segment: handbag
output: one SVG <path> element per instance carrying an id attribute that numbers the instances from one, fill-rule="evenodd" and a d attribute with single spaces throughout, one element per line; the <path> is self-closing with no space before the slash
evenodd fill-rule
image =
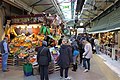
<path id="1" fill-rule="evenodd" d="M 74 50 L 73 52 L 73 56 L 77 56 L 79 53 L 79 51 L 78 50 Z"/>

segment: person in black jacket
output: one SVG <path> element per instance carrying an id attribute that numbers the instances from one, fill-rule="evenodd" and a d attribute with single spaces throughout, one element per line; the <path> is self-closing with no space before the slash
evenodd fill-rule
<path id="1" fill-rule="evenodd" d="M 62 80 L 63 76 L 63 70 L 65 70 L 65 80 L 69 80 L 70 78 L 68 76 L 68 72 L 70 64 L 71 63 L 73 62 L 72 57 L 72 47 L 71 49 L 70 45 L 67 44 L 67 39 L 63 39 L 62 42 L 62 44 L 60 48 L 60 53 L 58 62 L 57 62 L 60 67 L 60 77 Z"/>
<path id="2" fill-rule="evenodd" d="M 3 39 L 0 43 L 0 48 L 2 55 L 2 71 L 4 72 L 8 72 L 9 71 L 8 68 L 7 64 L 8 56 L 10 52 L 8 42 L 8 38 L 6 37 L 5 36 L 4 41 Z"/>
<path id="3" fill-rule="evenodd" d="M 48 75 L 48 70 L 49 62 L 51 62 L 51 55 L 49 49 L 48 47 L 47 49 L 47 43 L 48 42 L 44 41 L 43 40 L 42 45 L 38 50 L 37 59 L 38 65 L 39 63 L 40 72 L 40 76 L 41 80 L 45 80 L 43 79 L 48 80 L 49 80 Z"/>

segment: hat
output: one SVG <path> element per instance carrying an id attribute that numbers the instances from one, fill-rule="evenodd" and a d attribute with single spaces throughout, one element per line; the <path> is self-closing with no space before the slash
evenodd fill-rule
<path id="1" fill-rule="evenodd" d="M 46 41 L 42 41 L 42 45 L 45 46 L 47 46 L 47 42 Z"/>

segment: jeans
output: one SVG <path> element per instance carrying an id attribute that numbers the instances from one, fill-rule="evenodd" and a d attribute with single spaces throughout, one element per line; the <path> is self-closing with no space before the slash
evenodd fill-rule
<path id="1" fill-rule="evenodd" d="M 95 47 L 96 50 L 96 54 L 99 54 L 100 50 L 99 52 L 99 46 L 97 44 Z"/>
<path id="2" fill-rule="evenodd" d="M 7 63 L 8 57 L 8 53 L 2 53 L 2 71 L 7 70 Z"/>
<path id="3" fill-rule="evenodd" d="M 85 58 L 83 60 L 83 65 L 85 68 L 86 69 L 90 70 L 90 57 L 89 59 Z M 86 65 L 86 63 L 87 63 L 87 64 Z"/>
<path id="4" fill-rule="evenodd" d="M 65 78 L 69 77 L 68 76 L 68 72 L 69 68 L 65 68 Z M 64 70 L 61 66 L 60 71 L 60 76 L 63 77 L 63 70 Z"/>
<path id="5" fill-rule="evenodd" d="M 44 80 L 45 77 L 45 80 L 49 80 L 48 75 L 48 66 L 40 66 L 40 79 L 43 80 Z"/>
<path id="6" fill-rule="evenodd" d="M 83 58 L 84 49 L 83 51 L 81 48 L 80 53 L 80 64 L 82 64 Z"/>
<path id="7" fill-rule="evenodd" d="M 77 56 L 73 56 L 73 64 L 76 64 Z"/>

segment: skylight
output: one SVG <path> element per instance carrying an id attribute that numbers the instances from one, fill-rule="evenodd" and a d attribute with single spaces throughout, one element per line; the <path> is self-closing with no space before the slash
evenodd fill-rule
<path id="1" fill-rule="evenodd" d="M 72 13 L 73 15 L 75 14 L 75 7 L 73 7 L 73 10 L 71 11 L 71 2 L 74 2 L 74 6 L 76 6 L 76 2 L 75 2 L 76 0 L 57 0 L 63 14 L 65 18 L 65 20 L 71 20 L 72 19 Z M 72 12 L 73 12 L 73 13 Z"/>

